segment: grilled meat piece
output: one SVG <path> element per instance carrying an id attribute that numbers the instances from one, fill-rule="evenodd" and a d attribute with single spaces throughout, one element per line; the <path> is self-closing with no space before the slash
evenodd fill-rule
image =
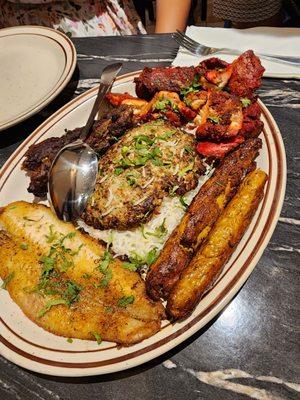
<path id="1" fill-rule="evenodd" d="M 211 158 L 221 159 L 226 156 L 227 152 L 228 153 L 235 148 L 245 141 L 244 137 L 239 135 L 232 138 L 226 139 L 224 139 L 220 142 L 206 141 L 202 141 L 197 144 L 197 149 L 198 153 L 204 156 L 204 157 Z"/>
<path id="2" fill-rule="evenodd" d="M 225 61 L 215 57 L 202 61 L 200 64 L 204 69 L 204 75 L 201 80 L 202 86 L 205 87 L 209 87 L 210 82 L 215 85 L 221 89 L 225 87 L 230 78 L 232 71 L 232 66 Z"/>
<path id="3" fill-rule="evenodd" d="M 232 73 L 228 85 L 230 92 L 238 96 L 246 97 L 250 97 L 253 93 L 253 91 L 259 87 L 261 83 L 261 78 L 265 69 L 261 64 L 260 59 L 254 54 L 252 50 L 248 50 L 239 56 L 232 64 Z"/>
<path id="4" fill-rule="evenodd" d="M 140 75 L 134 79 L 136 86 L 136 92 L 137 96 L 143 99 L 150 100 L 154 96 L 156 92 L 163 91 L 171 91 L 179 93 L 184 88 L 191 86 L 195 78 L 199 77 L 203 72 L 203 68 L 199 66 L 197 67 L 163 67 L 151 68 L 145 67 Z"/>
<path id="5" fill-rule="evenodd" d="M 257 138 L 248 140 L 227 156 L 216 170 L 213 176 L 202 186 L 190 205 L 178 226 L 173 232 L 165 244 L 157 260 L 151 266 L 146 279 L 147 290 L 153 299 L 157 299 L 161 297 L 166 299 L 174 285 L 178 280 L 182 271 L 187 267 L 194 253 L 207 236 L 210 230 L 228 202 L 233 198 L 244 176 L 255 167 L 255 159 L 261 146 L 261 140 Z"/>
<path id="6" fill-rule="evenodd" d="M 221 272 L 226 262 L 230 257 L 249 226 L 256 211 L 263 197 L 264 187 L 267 180 L 267 174 L 260 170 L 255 170 L 248 174 L 242 183 L 237 193 L 222 213 L 216 222 L 209 235 L 207 240 L 193 258 L 188 266 L 181 275 L 179 280 L 173 288 L 168 300 L 167 309 L 168 314 L 171 318 L 176 319 L 183 318 L 190 314 L 203 295 L 213 284 Z"/>
<path id="7" fill-rule="evenodd" d="M 262 121 L 260 119 L 261 113 L 261 109 L 258 103 L 256 102 L 255 102 L 243 109 L 243 122 L 242 127 L 239 133 L 239 134 L 245 138 L 256 137 L 261 133 L 264 125 Z"/>
<path id="8" fill-rule="evenodd" d="M 82 217 L 88 225 L 101 229 L 113 229 L 126 230 L 137 226 L 149 220 L 154 212 L 160 205 L 164 197 L 171 190 L 181 195 L 196 187 L 198 179 L 205 169 L 195 150 L 195 140 L 193 136 L 159 120 L 146 123 L 129 131 L 113 146 L 107 152 L 99 161 L 99 174 L 94 192 L 90 198 L 86 209 Z"/>
<path id="9" fill-rule="evenodd" d="M 91 340 L 95 340 L 95 331 L 102 339 L 128 345 L 138 342 L 154 334 L 159 330 L 164 311 L 161 303 L 152 301 L 147 297 L 144 283 L 138 273 L 124 269 L 121 261 L 108 254 L 105 248 L 92 238 L 77 231 L 72 224 L 61 222 L 46 206 L 19 201 L 11 204 L 1 209 L 0 222 L 4 231 L 0 231 L 0 275 L 2 279 L 12 277 L 6 286 L 10 295 L 30 319 L 43 328 L 57 335 Z"/>
<path id="10" fill-rule="evenodd" d="M 47 191 L 48 173 L 52 162 L 58 152 L 61 148 L 77 139 L 80 135 L 82 127 L 67 131 L 62 137 L 53 137 L 36 144 L 30 146 L 25 155 L 25 159 L 22 165 L 22 169 L 26 171 L 30 178 L 30 183 L 28 188 L 28 192 L 32 193 L 36 196 L 41 197 L 46 197 Z M 87 142 L 97 153 L 101 154 L 106 151 L 111 144 L 115 143 L 115 139 L 121 136 L 125 131 L 133 126 L 133 113 L 131 109 L 125 106 L 121 107 L 111 111 L 104 117 L 94 123 L 91 134 L 87 140 Z"/>
<path id="11" fill-rule="evenodd" d="M 242 105 L 238 97 L 225 92 L 217 92 L 213 91 L 208 93 L 208 97 L 206 103 L 199 113 L 201 116 L 201 123 L 197 130 L 196 134 L 198 139 L 203 139 L 218 140 L 231 137 L 236 136 L 241 128 L 243 120 Z"/>

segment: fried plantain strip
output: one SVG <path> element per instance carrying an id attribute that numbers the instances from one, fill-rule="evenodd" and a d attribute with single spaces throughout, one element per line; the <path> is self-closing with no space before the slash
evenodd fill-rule
<path id="1" fill-rule="evenodd" d="M 180 319 L 186 317 L 193 309 L 197 304 L 203 295 L 213 284 L 221 272 L 223 267 L 233 252 L 249 225 L 259 204 L 263 197 L 264 186 L 267 180 L 267 174 L 260 170 L 256 170 L 249 173 L 242 183 L 237 193 L 225 209 L 215 224 L 206 241 L 183 272 L 173 289 L 168 299 L 167 310 L 169 316 L 174 319 Z"/>
<path id="2" fill-rule="evenodd" d="M 254 161 L 261 146 L 261 140 L 257 138 L 245 141 L 242 145 L 227 156 L 222 163 L 216 170 L 214 174 L 201 188 L 193 200 L 186 213 L 177 227 L 173 232 L 162 250 L 158 259 L 151 267 L 146 280 L 147 290 L 153 299 L 157 299 L 161 297 L 166 299 L 172 288 L 179 278 L 180 274 L 187 266 L 193 255 L 196 250 L 207 236 L 211 228 L 227 204 L 235 194 L 244 176 L 255 167 Z"/>

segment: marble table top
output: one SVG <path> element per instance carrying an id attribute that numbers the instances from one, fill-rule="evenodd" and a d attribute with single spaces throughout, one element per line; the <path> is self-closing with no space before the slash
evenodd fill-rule
<path id="1" fill-rule="evenodd" d="M 207 400 L 256 399 L 263 400 L 300 399 L 299 311 L 299 258 L 300 248 L 299 181 L 300 137 L 299 133 L 300 115 L 300 81 L 273 79 L 264 79 L 259 95 L 273 115 L 282 133 L 287 155 L 288 176 L 285 200 L 278 224 L 268 246 L 253 273 L 240 291 L 226 308 L 207 326 L 181 345 L 158 359 L 130 370 L 105 376 L 82 378 L 56 378 L 29 372 L 0 357 L 0 400 L 14 400 L 107 399 L 142 399 L 146 400 L 163 399 L 203 399 Z M 27 121 L 0 134 L 0 165 L 2 165 L 19 144 L 42 122 L 52 113 L 71 99 L 99 82 L 99 74 L 103 67 L 109 63 L 119 61 L 124 62 L 123 73 L 141 69 L 145 66 L 170 66 L 178 48 L 169 35 L 148 35 L 146 36 L 89 38 L 73 39 L 78 55 L 78 64 L 71 82 L 63 92 L 45 109 Z"/>

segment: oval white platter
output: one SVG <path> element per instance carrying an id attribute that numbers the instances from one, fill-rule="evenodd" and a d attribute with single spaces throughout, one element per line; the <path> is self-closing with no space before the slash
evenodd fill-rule
<path id="1" fill-rule="evenodd" d="M 65 338 L 59 337 L 45 331 L 26 318 L 4 289 L 0 291 L 0 310 L 1 354 L 9 360 L 27 369 L 46 374 L 64 376 L 86 376 L 111 373 L 133 367 L 146 362 L 170 350 L 199 330 L 223 309 L 238 291 L 253 270 L 269 240 L 276 225 L 284 198 L 286 177 L 286 165 L 284 145 L 278 127 L 266 107 L 260 102 L 264 127 L 262 135 L 263 146 L 257 161 L 259 167 L 268 173 L 269 177 L 264 198 L 248 230 L 229 261 L 217 282 L 201 301 L 190 317 L 180 323 L 170 324 L 167 320 L 163 323 L 160 332 L 148 339 L 131 347 L 118 347 L 113 343 L 103 342 L 99 347 L 95 342 L 79 340 L 68 343 Z M 52 136 L 61 136 L 66 128 L 70 129 L 84 125 L 96 95 L 97 87 L 89 90 L 66 105 L 47 120 L 24 141 L 2 168 L 0 175 L 0 187 L 1 193 L 0 206 L 16 200 L 34 201 L 33 196 L 26 191 L 29 181 L 20 167 L 24 154 L 30 145 Z M 134 93 L 133 77 L 138 73 L 131 73 L 117 79 L 113 91 Z"/>
<path id="2" fill-rule="evenodd" d="M 75 69 L 77 57 L 75 47 L 69 38 L 62 33 L 50 28 L 35 26 L 20 26 L 18 27 L 0 29 L 0 132 L 28 118 L 42 109 L 60 93 L 70 80 Z"/>

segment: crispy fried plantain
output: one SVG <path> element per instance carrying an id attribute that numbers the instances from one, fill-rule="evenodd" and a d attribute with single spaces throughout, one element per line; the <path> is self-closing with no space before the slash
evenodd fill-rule
<path id="1" fill-rule="evenodd" d="M 59 221 L 47 207 L 19 201 L 11 204 L 1 210 L 0 223 L 4 230 L 0 231 L 1 255 L 0 276 L 4 280 L 10 277 L 7 288 L 12 298 L 29 318 L 42 327 L 58 335 L 83 339 L 95 339 L 93 331 L 99 333 L 103 340 L 113 341 L 127 345 L 138 342 L 156 333 L 160 328 L 161 319 L 165 316 L 162 303 L 152 301 L 146 296 L 145 285 L 138 273 L 123 269 L 121 261 L 112 257 L 106 249 L 95 240 L 80 232 L 71 224 Z"/>
<path id="2" fill-rule="evenodd" d="M 173 232 L 162 250 L 158 259 L 151 267 L 146 279 L 147 290 L 153 299 L 157 299 L 161 297 L 166 298 L 174 285 L 179 278 L 181 272 L 186 268 L 194 253 L 208 234 L 211 228 L 227 204 L 235 194 L 245 174 L 255 167 L 254 161 L 261 146 L 261 139 L 252 139 L 247 141 L 227 156 L 211 178 L 204 184 L 192 202 L 177 228 Z"/>
<path id="3" fill-rule="evenodd" d="M 260 170 L 254 170 L 248 174 L 242 183 L 237 193 L 225 209 L 215 224 L 210 233 L 207 240 L 193 258 L 188 266 L 183 272 L 170 294 L 167 305 L 167 312 L 170 317 L 174 319 L 180 319 L 186 317 L 195 307 L 203 295 L 213 284 L 221 272 L 226 262 L 232 254 L 250 223 L 259 204 L 263 197 L 264 187 L 267 180 L 267 174 Z"/>

